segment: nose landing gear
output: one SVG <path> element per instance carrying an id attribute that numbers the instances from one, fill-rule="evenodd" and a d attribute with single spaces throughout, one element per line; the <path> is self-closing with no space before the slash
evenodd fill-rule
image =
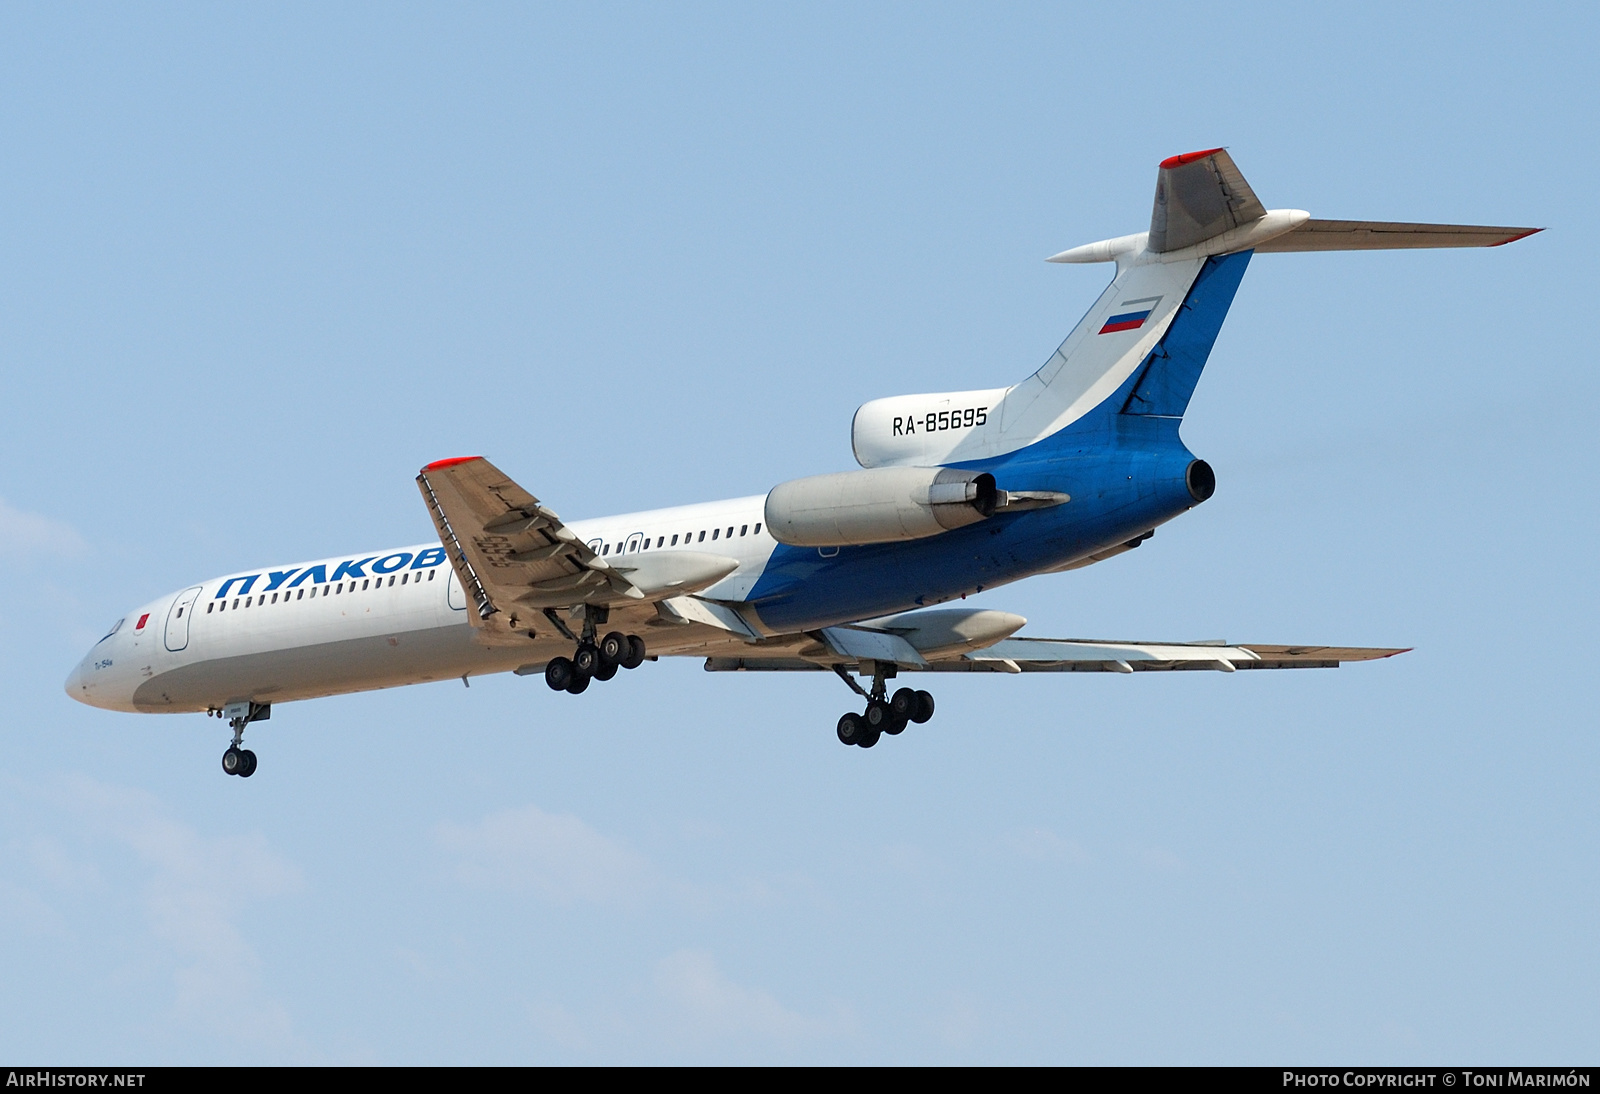
<path id="1" fill-rule="evenodd" d="M 935 707 L 933 697 L 926 691 L 901 688 L 887 699 L 887 680 L 894 676 L 893 666 L 877 665 L 873 673 L 873 685 L 869 693 L 851 678 L 842 666 L 834 666 L 834 670 L 851 689 L 868 701 L 863 713 L 848 712 L 838 720 L 836 733 L 841 743 L 866 748 L 874 747 L 884 733 L 893 736 L 901 733 L 909 723 L 923 724 L 932 718 Z"/>
<path id="2" fill-rule="evenodd" d="M 222 768 L 226 774 L 248 778 L 256 772 L 257 758 L 253 751 L 241 747 L 245 726 L 250 722 L 270 719 L 271 704 L 249 702 L 231 703 L 213 712 L 216 716 L 226 718 L 233 731 L 232 742 L 222 756 Z"/>
<path id="3" fill-rule="evenodd" d="M 225 773 L 242 777 L 249 777 L 255 772 L 257 765 L 257 756 L 252 750 L 230 746 L 223 755 L 222 766 Z"/>

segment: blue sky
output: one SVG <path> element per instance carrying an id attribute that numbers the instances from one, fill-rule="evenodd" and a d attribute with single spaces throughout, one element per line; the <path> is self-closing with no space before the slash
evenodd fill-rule
<path id="1" fill-rule="evenodd" d="M 0 12 L 0 453 L 0 678 L 9 697 L 0 769 L 0 1057 L 62 1062 L 1549 1062 L 1592 1060 L 1600 1027 L 1595 709 L 1596 382 L 1585 338 L 1596 289 L 1594 12 L 1587 5 L 1118 8 L 863 7 L 26 7 Z M 1044 635 L 1416 646 L 1402 659 L 1328 672 L 939 679 L 937 719 L 869 752 L 840 748 L 831 727 L 852 697 L 830 679 L 710 677 L 693 661 L 654 664 L 576 700 L 511 676 L 283 706 L 250 736 L 262 769 L 249 783 L 222 776 L 216 721 L 108 714 L 71 704 L 60 685 L 85 648 L 131 605 L 222 571 L 429 538 L 413 473 L 432 458 L 483 453 L 569 519 L 758 492 L 784 479 L 850 467 L 849 416 L 869 397 L 1005 385 L 1038 367 L 1101 289 L 1108 269 L 1046 266 L 1046 254 L 1145 227 L 1161 157 L 1225 144 L 1266 204 L 1331 217 L 1544 225 L 1550 231 L 1504 250 L 1260 257 L 1254 260 L 1187 416 L 1185 441 L 1218 470 L 1218 495 L 1126 557 L 984 594 Z"/>

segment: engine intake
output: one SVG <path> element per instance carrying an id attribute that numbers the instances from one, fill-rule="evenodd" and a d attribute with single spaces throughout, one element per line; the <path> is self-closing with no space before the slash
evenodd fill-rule
<path id="1" fill-rule="evenodd" d="M 981 521 L 992 515 L 1001 499 L 992 474 L 922 467 L 884 467 L 809 477 L 783 483 L 770 490 L 764 506 L 766 525 L 775 539 L 790 546 L 815 547 L 847 546 L 921 539 Z"/>

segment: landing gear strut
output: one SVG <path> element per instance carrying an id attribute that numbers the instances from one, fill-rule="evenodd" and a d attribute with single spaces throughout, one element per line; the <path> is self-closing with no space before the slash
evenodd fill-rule
<path id="1" fill-rule="evenodd" d="M 253 751 L 241 747 L 245 726 L 250 722 L 270 719 L 271 705 L 252 702 L 230 703 L 215 714 L 228 720 L 233 732 L 232 742 L 221 758 L 224 773 L 248 778 L 255 773 L 257 766 L 257 757 Z"/>
<path id="2" fill-rule="evenodd" d="M 836 731 L 840 743 L 867 748 L 875 747 L 883 734 L 897 735 L 903 731 L 908 723 L 926 723 L 933 715 L 935 707 L 933 697 L 926 691 L 901 688 L 887 698 L 887 681 L 895 676 L 895 666 L 878 663 L 872 666 L 873 682 L 870 693 L 851 678 L 843 666 L 834 665 L 834 670 L 851 689 L 868 701 L 863 713 L 848 712 L 838 720 Z"/>
<path id="3" fill-rule="evenodd" d="M 645 644 L 639 636 L 612 631 L 597 639 L 596 632 L 597 624 L 605 624 L 608 613 L 607 608 L 589 606 L 584 609 L 582 630 L 579 635 L 574 635 L 552 608 L 544 612 L 563 634 L 577 644 L 572 658 L 557 656 L 545 666 L 545 680 L 552 690 L 581 694 L 592 680 L 607 681 L 615 676 L 619 668 L 634 669 L 644 662 L 647 653 Z"/>

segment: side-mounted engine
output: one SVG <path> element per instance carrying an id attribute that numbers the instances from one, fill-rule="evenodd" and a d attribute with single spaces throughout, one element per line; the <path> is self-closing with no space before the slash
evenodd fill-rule
<path id="1" fill-rule="evenodd" d="M 987 519 L 1008 499 L 997 488 L 993 475 L 945 468 L 915 467 L 883 467 L 808 477 L 783 483 L 770 490 L 765 503 L 765 520 L 771 535 L 780 542 L 791 546 L 826 547 L 892 542 L 924 538 Z"/>

